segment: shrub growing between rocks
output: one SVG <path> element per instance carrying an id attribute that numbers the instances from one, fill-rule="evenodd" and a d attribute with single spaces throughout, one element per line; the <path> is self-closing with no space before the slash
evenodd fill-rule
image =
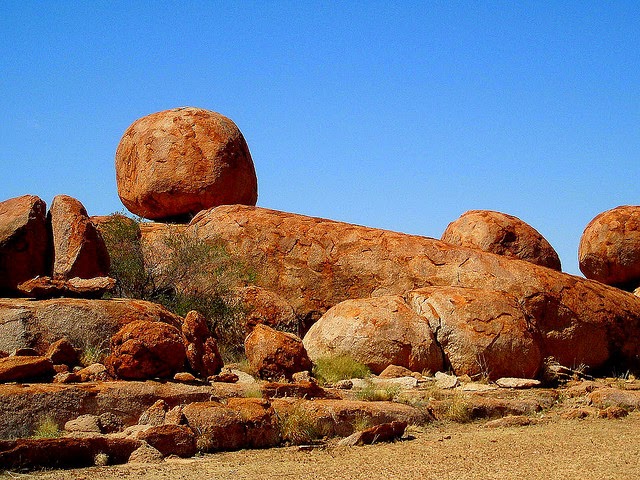
<path id="1" fill-rule="evenodd" d="M 315 363 L 313 369 L 313 374 L 320 384 L 332 384 L 341 380 L 357 378 L 366 378 L 372 374 L 368 367 L 348 356 L 338 356 L 336 357 L 328 357 L 318 358 Z"/>

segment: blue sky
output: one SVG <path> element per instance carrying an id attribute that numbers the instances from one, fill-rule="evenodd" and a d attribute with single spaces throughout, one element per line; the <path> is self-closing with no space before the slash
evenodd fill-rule
<path id="1" fill-rule="evenodd" d="M 49 203 L 56 194 L 65 193 L 79 198 L 93 215 L 123 210 L 115 186 L 114 153 L 122 133 L 137 117 L 186 104 L 217 111 L 235 120 L 247 139 L 258 174 L 260 206 L 439 238 L 447 224 L 468 209 L 492 209 L 515 215 L 537 228 L 559 252 L 565 270 L 577 275 L 577 246 L 583 229 L 596 214 L 622 204 L 638 204 L 640 177 L 640 5 L 636 2 L 376 2 L 257 1 L 215 2 L 26 1 L 2 0 L 0 12 L 0 199 L 35 193 Z"/>

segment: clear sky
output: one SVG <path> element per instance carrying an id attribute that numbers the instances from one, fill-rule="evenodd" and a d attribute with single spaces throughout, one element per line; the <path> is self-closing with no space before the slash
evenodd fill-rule
<path id="1" fill-rule="evenodd" d="M 633 1 L 594 2 L 318 1 L 51 1 L 1 0 L 0 15 L 0 199 L 35 193 L 48 202 L 60 192 L 77 197 L 93 215 L 122 211 L 115 184 L 114 154 L 122 133 L 137 117 L 186 104 L 217 111 L 233 119 L 245 135 L 257 169 L 260 206 L 439 238 L 448 223 L 469 209 L 492 209 L 515 215 L 538 229 L 559 252 L 565 271 L 577 274 L 577 246 L 584 227 L 598 213 L 623 204 L 640 204 L 640 3 Z"/>

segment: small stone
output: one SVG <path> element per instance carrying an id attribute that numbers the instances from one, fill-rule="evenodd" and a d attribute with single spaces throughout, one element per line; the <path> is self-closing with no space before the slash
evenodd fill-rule
<path id="1" fill-rule="evenodd" d="M 174 375 L 174 380 L 178 382 L 187 383 L 192 383 L 197 381 L 197 380 L 194 375 L 188 372 L 179 372 Z"/>
<path id="2" fill-rule="evenodd" d="M 379 378 L 396 378 L 409 376 L 413 376 L 413 372 L 405 367 L 394 365 L 389 365 L 379 374 Z"/>
<path id="3" fill-rule="evenodd" d="M 454 375 L 449 375 L 442 372 L 436 372 L 435 376 L 436 382 L 436 387 L 443 389 L 451 389 L 457 387 L 459 384 L 458 378 Z"/>
<path id="4" fill-rule="evenodd" d="M 146 442 L 143 442 L 141 446 L 137 449 L 132 452 L 129 458 L 128 463 L 161 463 L 163 460 L 163 456 L 161 452 L 155 448 L 151 446 Z"/>
<path id="5" fill-rule="evenodd" d="M 334 387 L 338 389 L 343 389 L 348 390 L 353 388 L 353 384 L 352 380 L 344 379 L 346 380 L 341 380 L 335 383 Z"/>
<path id="6" fill-rule="evenodd" d="M 177 405 L 165 414 L 164 424 L 179 425 L 183 424 L 184 417 L 182 413 L 183 407 L 182 405 Z"/>
<path id="7" fill-rule="evenodd" d="M 540 381 L 533 379 L 518 378 L 508 377 L 504 377 L 497 380 L 496 383 L 499 387 L 504 388 L 525 389 L 538 387 L 542 384 Z"/>
<path id="8" fill-rule="evenodd" d="M 65 423 L 64 429 L 69 432 L 82 432 L 97 433 L 101 433 L 99 421 L 99 417 L 95 415 L 82 415 L 74 419 L 69 421 Z"/>
<path id="9" fill-rule="evenodd" d="M 484 427 L 488 428 L 511 427 L 526 426 L 531 425 L 536 423 L 535 419 L 529 417 L 517 415 L 509 415 L 504 417 L 487 422 Z"/>
<path id="10" fill-rule="evenodd" d="M 67 384 L 70 383 L 79 383 L 82 381 L 80 376 L 75 373 L 69 372 L 62 372 L 56 374 L 53 378 L 52 382 L 55 383 Z"/>

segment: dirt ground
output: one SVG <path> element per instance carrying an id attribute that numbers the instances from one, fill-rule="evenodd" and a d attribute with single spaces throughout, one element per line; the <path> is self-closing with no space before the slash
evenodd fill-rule
<path id="1" fill-rule="evenodd" d="M 33 473 L 26 475 L 12 474 L 13 478 L 39 478 L 52 480 L 73 479 L 99 480 L 114 479 L 245 479 L 314 480 L 357 479 L 542 479 L 619 480 L 640 478 L 640 412 L 634 412 L 624 419 L 612 420 L 589 418 L 581 420 L 543 419 L 536 426 L 487 428 L 480 422 L 465 424 L 444 424 L 408 429 L 407 433 L 416 438 L 391 444 L 355 447 L 330 446 L 305 452 L 296 447 L 211 454 L 193 459 L 170 459 L 158 465 L 128 465 Z"/>

